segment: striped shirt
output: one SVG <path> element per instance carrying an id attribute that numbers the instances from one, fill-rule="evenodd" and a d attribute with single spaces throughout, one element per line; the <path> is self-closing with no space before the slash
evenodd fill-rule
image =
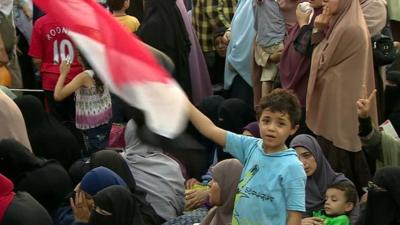
<path id="1" fill-rule="evenodd" d="M 237 0 L 193 0 L 193 4 L 192 17 L 193 25 L 195 29 L 203 52 L 210 52 L 215 51 L 214 40 L 214 33 L 218 28 L 223 27 L 226 29 L 230 27 L 230 23 L 233 17 L 236 8 Z"/>

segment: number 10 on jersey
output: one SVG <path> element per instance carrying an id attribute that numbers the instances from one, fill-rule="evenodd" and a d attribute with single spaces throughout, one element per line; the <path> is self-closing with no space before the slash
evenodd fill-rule
<path id="1" fill-rule="evenodd" d="M 68 57 L 71 61 L 71 63 L 74 59 L 74 49 L 72 44 L 70 40 L 65 39 L 60 42 L 57 40 L 56 39 L 53 43 L 53 63 L 56 64 L 60 64 L 60 62 L 66 60 L 67 58 Z"/>

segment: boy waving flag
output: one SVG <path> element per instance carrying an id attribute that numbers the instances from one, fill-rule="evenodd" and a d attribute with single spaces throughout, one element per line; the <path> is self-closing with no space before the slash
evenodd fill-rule
<path id="1" fill-rule="evenodd" d="M 36 5 L 68 29 L 68 34 L 79 48 L 99 75 L 103 82 L 113 92 L 131 105 L 143 111 L 146 117 L 146 124 L 151 130 L 160 135 L 170 138 L 176 137 L 186 126 L 187 99 L 183 91 L 168 73 L 157 62 L 142 42 L 123 28 L 105 9 L 94 0 L 33 0 Z"/>

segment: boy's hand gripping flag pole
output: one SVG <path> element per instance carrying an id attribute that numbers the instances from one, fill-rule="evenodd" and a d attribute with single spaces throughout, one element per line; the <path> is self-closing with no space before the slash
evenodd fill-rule
<path id="1" fill-rule="evenodd" d="M 34 0 L 34 3 L 68 29 L 68 33 L 93 67 L 100 78 L 110 90 L 131 105 L 142 110 L 146 117 L 146 125 L 156 133 L 172 139 L 184 130 L 187 120 L 187 100 L 183 91 L 168 73 L 157 62 L 145 46 L 138 38 L 127 31 L 99 4 L 93 0 Z"/>

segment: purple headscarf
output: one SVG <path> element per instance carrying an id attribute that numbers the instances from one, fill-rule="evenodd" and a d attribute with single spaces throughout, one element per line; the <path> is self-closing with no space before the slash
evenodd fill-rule
<path id="1" fill-rule="evenodd" d="M 255 122 L 252 122 L 247 125 L 242 129 L 245 130 L 246 130 L 250 132 L 254 137 L 259 138 L 260 138 L 260 133 L 259 128 L 258 121 L 253 121 Z"/>
<path id="2" fill-rule="evenodd" d="M 189 63 L 191 83 L 192 93 L 192 102 L 197 106 L 204 97 L 212 95 L 212 88 L 210 78 L 205 60 L 201 50 L 200 45 L 188 14 L 183 0 L 177 0 L 176 4 L 180 12 L 185 26 L 188 33 L 188 36 L 191 43 L 191 47 L 189 57 Z"/>
<path id="3" fill-rule="evenodd" d="M 341 173 L 335 173 L 334 171 L 325 157 L 316 139 L 309 135 L 302 134 L 297 136 L 291 141 L 290 146 L 292 148 L 298 147 L 302 147 L 306 149 L 312 153 L 317 163 L 317 167 L 313 175 L 307 177 L 306 190 L 306 213 L 309 217 L 313 211 L 322 209 L 324 207 L 325 197 L 325 193 L 329 185 L 339 182 L 344 181 L 352 182 Z"/>

